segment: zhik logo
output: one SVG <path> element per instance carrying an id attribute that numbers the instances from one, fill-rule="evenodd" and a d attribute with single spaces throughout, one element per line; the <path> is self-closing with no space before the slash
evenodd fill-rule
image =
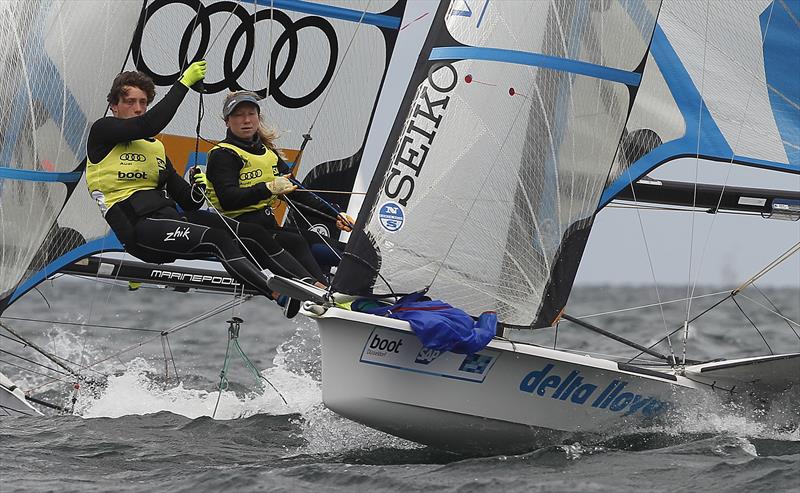
<path id="1" fill-rule="evenodd" d="M 188 226 L 183 228 L 179 227 L 173 232 L 168 232 L 166 237 L 165 237 L 164 241 L 174 241 L 179 238 L 184 238 L 188 240 L 189 238 L 189 233 L 190 229 Z"/>

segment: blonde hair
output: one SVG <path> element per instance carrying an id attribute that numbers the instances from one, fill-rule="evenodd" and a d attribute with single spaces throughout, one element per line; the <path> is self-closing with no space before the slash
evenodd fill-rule
<path id="1" fill-rule="evenodd" d="M 275 145 L 275 141 L 279 138 L 280 134 L 274 127 L 267 126 L 263 119 L 263 115 L 259 108 L 259 126 L 257 133 L 263 144 L 284 159 L 286 158 L 282 151 Z M 257 94 L 251 91 L 236 91 L 228 94 L 224 99 L 222 107 L 224 108 L 231 99 L 241 94 L 249 94 L 258 99 L 260 98 Z"/>

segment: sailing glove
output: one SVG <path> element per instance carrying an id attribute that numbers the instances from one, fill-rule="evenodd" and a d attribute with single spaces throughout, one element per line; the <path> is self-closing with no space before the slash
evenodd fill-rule
<path id="1" fill-rule="evenodd" d="M 208 182 L 206 176 L 199 168 L 193 168 L 191 175 L 191 179 L 194 185 L 200 186 L 206 189 Z"/>
<path id="2" fill-rule="evenodd" d="M 206 60 L 201 60 L 190 64 L 186 70 L 184 71 L 179 80 L 184 86 L 191 88 L 196 83 L 204 79 L 206 72 Z"/>
<path id="3" fill-rule="evenodd" d="M 352 217 L 345 213 L 339 213 L 336 220 L 336 227 L 340 230 L 347 232 L 351 232 L 353 228 L 355 221 Z"/>
<path id="4" fill-rule="evenodd" d="M 266 183 L 266 185 L 270 192 L 274 195 L 283 195 L 294 191 L 298 188 L 287 178 L 282 176 L 278 176 L 273 180 Z"/>

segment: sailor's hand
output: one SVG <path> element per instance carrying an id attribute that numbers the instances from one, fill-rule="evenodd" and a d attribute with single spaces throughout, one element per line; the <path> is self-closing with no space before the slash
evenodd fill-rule
<path id="1" fill-rule="evenodd" d="M 190 172 L 190 179 L 193 185 L 200 186 L 206 189 L 208 182 L 206 176 L 199 167 L 193 167 Z"/>
<path id="2" fill-rule="evenodd" d="M 194 175 L 193 180 L 194 184 L 201 187 L 206 188 L 208 183 L 207 180 L 206 175 L 202 172 L 198 172 Z"/>
<path id="3" fill-rule="evenodd" d="M 184 71 L 179 80 L 184 85 L 190 88 L 199 81 L 203 80 L 206 74 L 206 60 L 201 60 L 190 64 L 186 70 Z"/>
<path id="4" fill-rule="evenodd" d="M 278 176 L 273 180 L 266 183 L 267 187 L 273 195 L 282 195 L 293 192 L 297 189 L 297 186 L 292 183 L 289 179 L 283 176 Z"/>
<path id="5" fill-rule="evenodd" d="M 345 213 L 341 213 L 337 216 L 336 223 L 336 227 L 340 230 L 347 232 L 351 232 L 355 223 L 355 221 L 352 217 Z"/>

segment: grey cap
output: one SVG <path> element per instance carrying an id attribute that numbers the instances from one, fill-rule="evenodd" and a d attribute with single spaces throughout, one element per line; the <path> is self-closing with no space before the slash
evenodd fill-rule
<path id="1" fill-rule="evenodd" d="M 224 103 L 223 110 L 223 118 L 227 120 L 229 116 L 240 103 L 249 102 L 255 104 L 260 114 L 260 108 L 258 104 L 258 99 L 256 94 L 249 92 L 242 92 L 232 97 Z"/>

